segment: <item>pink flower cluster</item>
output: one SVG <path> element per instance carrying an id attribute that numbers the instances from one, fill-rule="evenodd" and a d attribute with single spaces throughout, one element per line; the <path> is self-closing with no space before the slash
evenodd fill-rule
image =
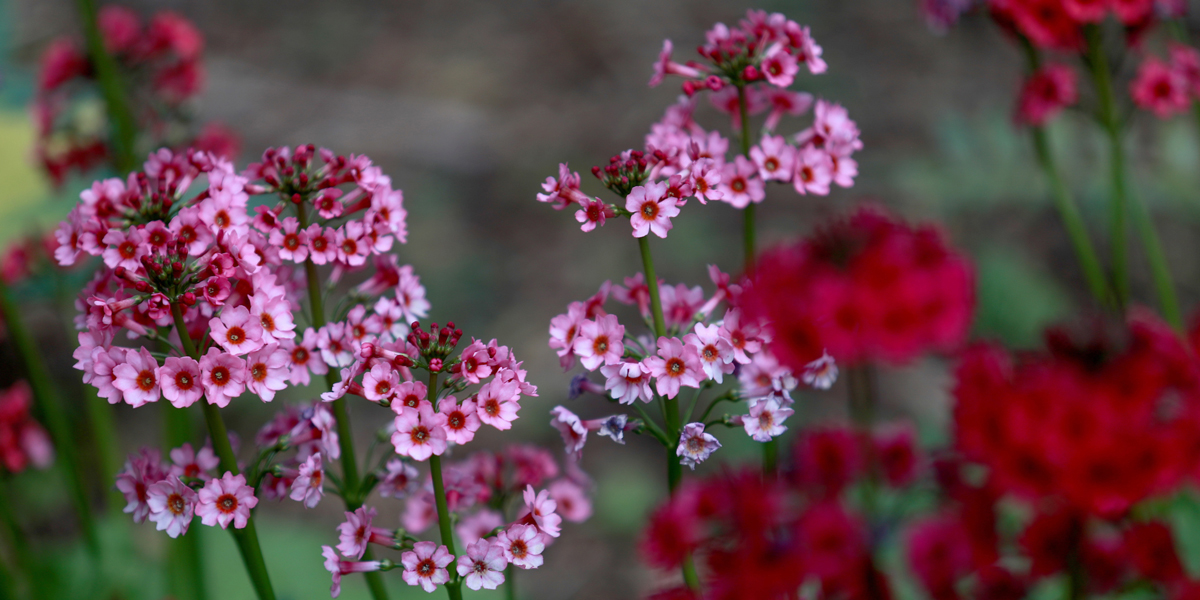
<path id="1" fill-rule="evenodd" d="M 31 415 L 32 395 L 30 388 L 23 380 L 0 393 L 0 468 L 11 474 L 20 473 L 31 465 L 38 469 L 48 467 L 54 460 L 54 449 L 46 431 Z"/>
<path id="2" fill-rule="evenodd" d="M 1169 51 L 1169 61 L 1165 62 L 1154 56 L 1147 56 L 1140 66 L 1134 79 L 1130 84 L 1131 97 L 1138 106 L 1152 112 L 1158 117 L 1164 119 L 1186 111 L 1192 102 L 1200 98 L 1200 51 L 1190 46 L 1176 43 L 1171 43 Z"/>
<path id="3" fill-rule="evenodd" d="M 206 446 L 195 452 L 189 443 L 170 451 L 170 462 L 164 462 L 158 450 L 147 448 L 130 457 L 117 477 L 117 488 L 125 495 L 127 503 L 124 512 L 131 513 L 135 522 L 154 521 L 159 531 L 165 531 L 172 538 L 185 534 L 195 516 L 199 516 L 203 525 L 227 528 L 231 524 L 238 529 L 246 527 L 250 512 L 258 503 L 254 488 L 249 486 L 244 476 L 226 472 L 219 479 L 211 472 L 218 467 L 218 461 L 211 448 Z"/>
<path id="4" fill-rule="evenodd" d="M 287 498 L 303 503 L 308 508 L 313 508 L 320 502 L 325 492 L 325 460 L 336 460 L 341 456 L 335 418 L 328 405 L 318 402 L 297 406 L 288 406 L 260 429 L 255 439 L 256 446 L 261 450 L 273 450 L 277 452 L 294 449 L 296 453 L 281 459 L 277 453 L 274 468 L 264 474 L 260 490 L 263 499 L 281 500 Z"/>

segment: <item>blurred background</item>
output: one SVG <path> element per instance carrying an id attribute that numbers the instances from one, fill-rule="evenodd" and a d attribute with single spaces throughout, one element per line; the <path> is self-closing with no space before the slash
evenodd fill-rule
<path id="1" fill-rule="evenodd" d="M 878 202 L 913 220 L 939 220 L 952 240 L 976 260 L 980 282 L 976 334 L 1021 346 L 1036 345 L 1042 325 L 1071 315 L 1087 294 L 1024 131 L 1014 129 L 1011 116 L 1022 65 L 1017 49 L 983 18 L 969 19 L 944 37 L 929 32 L 913 0 L 716 1 L 380 1 L 174 0 L 125 3 L 143 14 L 170 8 L 193 20 L 206 37 L 207 86 L 196 109 L 202 120 L 221 119 L 242 138 L 241 167 L 269 146 L 307 143 L 370 156 L 405 194 L 410 235 L 397 254 L 416 268 L 433 304 L 433 321 L 454 320 L 468 334 L 512 346 L 541 395 L 524 405 L 515 432 L 480 436 L 481 449 L 520 440 L 561 448 L 547 411 L 560 402 L 587 419 L 610 410 L 598 398 L 567 400 L 568 381 L 546 343 L 548 322 L 568 304 L 640 270 L 636 245 L 623 224 L 584 235 L 570 214 L 535 202 L 541 181 L 565 161 L 584 175 L 584 191 L 603 192 L 587 171 L 623 149 L 642 146 L 643 136 L 680 92 L 674 81 L 653 90 L 645 86 L 664 37 L 674 40 L 678 58 L 687 58 L 713 22 L 736 22 L 749 7 L 779 11 L 810 27 L 830 67 L 826 75 L 801 77 L 795 87 L 846 106 L 863 133 L 857 184 L 826 197 L 798 196 L 787 186 L 773 186 L 759 212 L 763 245 L 794 238 L 860 202 Z M 520 573 L 517 584 L 527 598 L 589 599 L 641 596 L 656 585 L 633 549 L 645 515 L 665 493 L 663 451 L 649 439 L 632 439 L 624 448 L 598 438 L 588 445 L 582 466 L 596 479 L 595 516 L 586 524 L 567 527 L 540 570 Z M 75 179 L 55 190 L 32 165 L 29 109 L 39 56 L 53 36 L 80 31 L 72 3 L 65 0 L 0 0 L 0 243 L 53 224 L 71 208 L 86 181 Z M 1134 187 L 1154 210 L 1184 304 L 1190 310 L 1200 292 L 1194 237 L 1200 229 L 1200 148 L 1194 122 L 1185 118 L 1137 124 Z M 290 502 L 260 506 L 264 552 L 282 598 L 327 598 L 329 576 L 321 567 L 319 545 L 334 543 L 341 504 L 332 497 L 310 512 Z M 736 273 L 741 261 L 741 218 L 732 207 L 688 204 L 667 241 L 652 241 L 661 278 L 710 288 L 706 264 Z M 930 444 L 946 420 L 948 378 L 944 362 L 932 360 L 881 373 L 884 415 L 912 417 Z M 73 543 L 74 526 L 56 474 L 32 475 L 17 507 L 66 580 L 87 560 Z M 1052 140 L 1091 226 L 1104 224 L 1103 152 L 1081 116 L 1071 115 L 1052 127 Z M 134 527 L 127 551 L 106 566 L 124 586 L 117 598 L 161 598 L 161 569 L 152 568 L 165 538 L 146 524 Z M 65 313 L 31 296 L 23 299 L 68 398 L 78 389 Z M 228 535 L 203 530 L 214 598 L 247 598 L 250 591 Z M 119 408 L 123 451 L 159 444 L 160 407 Z M 801 394 L 794 426 L 844 416 L 845 390 L 839 385 L 829 392 Z M 229 412 L 230 426 L 247 439 L 277 408 L 243 399 Z M 729 462 L 758 460 L 755 443 L 733 430 L 719 456 Z M 355 427 L 365 441 L 388 413 L 356 408 Z M 375 498 L 379 526 L 397 527 L 402 502 Z M 729 135 L 729 119 L 702 102 L 698 120 Z M 425 596 L 393 574 L 387 578 L 394 598 Z M 1148 274 L 1134 268 L 1136 296 L 1149 303 Z M 360 578 L 348 578 L 343 598 L 366 598 Z M 0 354 L 0 378 L 12 380 L 11 356 Z M 121 517 L 105 526 L 119 537 L 129 524 Z M 809 116 L 782 125 L 789 132 L 808 126 Z M 298 393 L 276 402 L 307 399 Z"/>

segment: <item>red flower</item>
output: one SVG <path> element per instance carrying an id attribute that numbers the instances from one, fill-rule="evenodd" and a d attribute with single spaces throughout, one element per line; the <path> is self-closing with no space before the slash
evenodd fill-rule
<path id="1" fill-rule="evenodd" d="M 1019 540 L 1020 546 L 1030 561 L 1029 576 L 1036 578 L 1055 574 L 1065 569 L 1069 557 L 1077 552 L 1080 545 L 1083 524 L 1078 514 L 1064 510 L 1039 513 L 1026 528 Z"/>
<path id="2" fill-rule="evenodd" d="M 1041 126 L 1058 115 L 1063 108 L 1073 105 L 1078 101 L 1078 93 L 1075 72 L 1069 67 L 1058 63 L 1045 66 L 1031 75 L 1022 88 L 1018 102 L 1016 120 L 1020 123 L 1036 126 Z"/>
<path id="3" fill-rule="evenodd" d="M 1170 529 L 1161 522 L 1139 523 L 1125 531 L 1124 537 L 1125 547 L 1134 568 L 1144 577 L 1153 581 L 1169 584 L 1180 581 L 1184 576 L 1184 570 L 1175 548 L 1175 543 Z"/>

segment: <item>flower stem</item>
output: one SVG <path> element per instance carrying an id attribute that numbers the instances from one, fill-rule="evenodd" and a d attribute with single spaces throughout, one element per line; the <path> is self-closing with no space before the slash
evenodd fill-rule
<path id="1" fill-rule="evenodd" d="M 447 498 L 444 486 L 441 461 L 439 455 L 431 455 L 429 459 L 441 540 L 451 555 L 457 556 L 454 543 Z M 461 583 L 457 576 L 456 564 L 457 557 L 447 566 L 452 578 L 445 584 L 450 600 L 462 600 Z M 437 372 L 430 372 L 429 392 L 431 400 L 436 402 L 436 398 L 431 395 L 436 393 L 437 385 Z"/>
<path id="2" fill-rule="evenodd" d="M 201 541 L 202 528 L 190 528 L 186 534 L 169 542 L 168 549 L 168 578 L 171 595 L 182 600 L 206 600 L 208 596 L 206 586 L 206 582 Z M 193 425 L 191 412 L 187 409 L 180 409 L 163 402 L 165 443 L 168 448 L 178 447 L 192 438 Z"/>
<path id="3" fill-rule="evenodd" d="M 100 544 L 91 507 L 83 481 L 74 435 L 49 371 L 12 300 L 6 283 L 0 277 L 0 313 L 8 329 L 10 338 L 24 367 L 32 392 L 42 412 L 57 452 L 57 459 L 63 472 L 71 499 L 77 514 L 89 549 L 94 557 L 100 556 Z"/>
<path id="4" fill-rule="evenodd" d="M 111 144 L 113 151 L 114 166 L 119 175 L 123 175 L 135 169 L 137 164 L 136 149 L 137 126 L 130 108 L 119 68 L 115 60 L 105 49 L 102 35 L 98 26 L 96 9 L 94 0 L 76 0 L 77 9 L 82 22 L 89 57 L 95 72 L 107 110 L 111 132 Z"/>
<path id="5" fill-rule="evenodd" d="M 269 577 L 256 532 L 255 521 L 251 513 L 245 528 L 232 530 L 232 534 L 238 546 L 246 569 L 259 600 L 275 600 L 275 595 Z M 219 460 L 221 470 L 235 474 L 239 474 L 236 457 L 229 439 L 228 432 L 219 408 L 205 399 L 200 402 L 215 452 Z M 178 303 L 171 303 L 171 311 L 184 353 L 198 361 L 200 355 L 188 332 L 181 308 Z"/>
<path id="6" fill-rule="evenodd" d="M 506 600 L 516 600 L 517 597 L 514 577 L 517 569 L 511 564 L 506 567 L 505 573 L 504 594 Z"/>
<path id="7" fill-rule="evenodd" d="M 28 591 L 32 597 L 39 597 L 44 583 L 33 571 L 34 564 L 33 557 L 25 534 L 11 511 L 13 505 L 11 496 L 9 492 L 8 479 L 0 474 L 0 522 L 8 539 L 17 567 L 22 573 L 29 587 Z M 21 597 L 15 593 L 13 597 Z"/>
<path id="8" fill-rule="evenodd" d="M 650 296 L 652 315 L 656 338 L 666 336 L 665 321 L 663 315 L 658 282 L 647 237 L 638 238 L 640 251 L 643 263 L 644 273 Z M 667 398 L 663 397 L 663 414 L 665 426 L 665 431 L 670 441 L 678 440 L 681 430 L 681 425 L 679 421 L 679 410 L 677 398 Z M 682 467 L 676 454 L 674 446 L 667 446 L 668 483 L 670 491 L 674 492 L 682 478 Z"/>
<path id="9" fill-rule="evenodd" d="M 1126 216 L 1128 200 L 1125 179 L 1124 155 L 1116 106 L 1107 59 L 1103 48 L 1101 30 L 1097 25 L 1090 25 L 1085 28 L 1088 52 L 1087 57 L 1100 106 L 1100 117 L 1110 142 L 1110 170 L 1112 193 L 1110 208 L 1111 267 L 1117 306 L 1122 311 L 1128 306 L 1130 294 Z"/>

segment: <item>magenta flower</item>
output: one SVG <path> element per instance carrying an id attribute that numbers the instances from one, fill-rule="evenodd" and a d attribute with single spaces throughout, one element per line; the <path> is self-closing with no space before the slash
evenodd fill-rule
<path id="1" fill-rule="evenodd" d="M 477 591 L 481 589 L 495 590 L 505 581 L 503 573 L 508 564 L 503 548 L 485 539 L 480 539 L 468 545 L 466 555 L 460 556 L 457 565 L 457 573 L 464 578 L 464 583 L 469 589 Z"/>
<path id="2" fill-rule="evenodd" d="M 804 194 L 828 195 L 833 177 L 833 163 L 831 157 L 827 152 L 810 146 L 806 146 L 796 152 L 795 171 L 792 179 L 793 185 L 797 193 Z"/>
<path id="3" fill-rule="evenodd" d="M 120 267 L 132 272 L 139 272 L 143 270 L 141 260 L 150 254 L 151 248 L 145 241 L 141 229 L 134 228 L 127 231 L 118 229 L 110 229 L 104 236 L 102 242 L 107 246 L 102 255 L 106 266 L 113 269 Z"/>
<path id="4" fill-rule="evenodd" d="M 1131 96 L 1139 107 L 1152 111 L 1158 118 L 1165 119 L 1186 109 L 1189 103 L 1188 90 L 1188 83 L 1181 72 L 1171 67 L 1156 57 L 1151 56 L 1144 60 L 1138 69 L 1136 77 L 1130 84 Z M 106 263 L 108 255 L 106 251 Z"/>
<path id="5" fill-rule="evenodd" d="M 730 204 L 736 208 L 743 209 L 752 203 L 760 203 L 765 197 L 764 181 L 756 176 L 758 172 L 758 168 L 754 163 L 739 155 L 733 162 L 727 163 L 724 167 L 722 183 L 719 189 L 722 195 L 721 200 Z"/>
<path id="6" fill-rule="evenodd" d="M 624 349 L 623 341 L 625 329 L 614 314 L 600 315 L 593 321 L 583 321 L 579 333 L 573 345 L 574 353 L 579 357 L 581 364 L 591 372 L 603 365 L 610 365 L 620 362 Z"/>
<path id="7" fill-rule="evenodd" d="M 338 261 L 352 267 L 364 265 L 370 249 L 370 244 L 366 238 L 364 226 L 361 221 L 351 221 L 335 231 L 336 253 Z"/>
<path id="8" fill-rule="evenodd" d="M 300 501 L 308 508 L 314 508 L 320 501 L 323 495 L 323 486 L 324 476 L 321 452 L 316 452 L 308 457 L 299 467 L 299 472 L 292 484 L 289 496 L 292 500 Z"/>
<path id="9" fill-rule="evenodd" d="M 721 383 L 725 374 L 732 373 L 734 369 L 732 345 L 720 333 L 720 328 L 717 324 L 707 325 L 697 323 L 692 334 L 684 335 L 684 342 L 696 348 L 702 367 L 708 379 Z"/>
<path id="10" fill-rule="evenodd" d="M 157 531 L 166 531 L 170 537 L 175 538 L 186 533 L 192 520 L 198 497 L 197 493 L 187 486 L 177 477 L 172 477 L 154 484 L 148 489 L 146 501 L 149 509 L 149 519 L 155 522 Z"/>
<path id="11" fill-rule="evenodd" d="M 484 378 L 488 377 L 493 373 L 487 346 L 479 340 L 472 340 L 471 344 L 461 352 L 457 372 L 470 383 L 477 384 Z"/>
<path id="12" fill-rule="evenodd" d="M 635 238 L 645 237 L 648 233 L 652 232 L 660 238 L 666 238 L 668 233 L 673 226 L 671 219 L 680 213 L 676 199 L 666 196 L 667 187 L 666 183 L 660 182 L 634 187 L 626 199 L 626 208 L 631 214 L 631 224 L 633 228 Z"/>
<path id="13" fill-rule="evenodd" d="M 377 513 L 376 508 L 363 506 L 352 512 L 345 512 L 346 520 L 338 526 L 340 544 L 336 547 L 344 557 L 356 560 L 360 559 L 366 551 L 374 530 L 372 523 Z"/>
<path id="14" fill-rule="evenodd" d="M 700 158 L 689 167 L 689 173 L 692 179 L 694 197 L 702 204 L 706 204 L 708 200 L 721 200 L 723 196 L 720 187 L 722 180 L 722 167 L 712 158 Z"/>
<path id="15" fill-rule="evenodd" d="M 477 407 L 477 415 L 482 422 L 490 425 L 500 430 L 507 430 L 512 427 L 512 423 L 518 417 L 520 390 L 520 381 L 503 381 L 499 372 L 496 377 L 482 387 L 476 397 Z M 509 369 L 501 372 L 513 373 Z"/>
<path id="16" fill-rule="evenodd" d="M 453 396 L 448 396 L 439 400 L 438 411 L 445 416 L 445 429 L 448 441 L 461 445 L 471 441 L 482 424 L 477 413 L 477 407 L 474 400 L 467 399 L 460 405 Z"/>
<path id="17" fill-rule="evenodd" d="M 781 43 L 776 43 L 767 49 L 759 69 L 769 83 L 780 88 L 787 88 L 793 83 L 796 75 L 799 71 L 799 66 L 796 58 L 787 51 Z"/>
<path id="18" fill-rule="evenodd" d="M 755 441 L 767 442 L 783 433 L 788 428 L 781 424 L 788 417 L 793 414 L 793 410 L 782 406 L 773 396 L 750 401 L 749 414 L 743 418 L 743 426 L 747 434 L 751 436 Z"/>
<path id="19" fill-rule="evenodd" d="M 642 364 L 656 380 L 656 388 L 659 394 L 673 399 L 678 393 L 681 386 L 697 388 L 705 378 L 699 354 L 694 346 L 685 344 L 677 338 L 668 338 L 664 336 L 657 339 L 658 355 L 645 357 Z"/>
<path id="20" fill-rule="evenodd" d="M 406 409 L 418 410 L 422 405 L 431 406 L 431 403 L 426 400 L 427 396 L 427 386 L 423 383 L 416 381 L 407 381 L 399 384 L 396 388 L 393 401 L 391 405 L 392 410 L 398 415 L 406 413 Z"/>
<path id="21" fill-rule="evenodd" d="M 581 223 L 581 231 L 588 232 L 604 225 L 607 218 L 614 216 L 615 214 L 608 204 L 597 198 L 588 198 L 581 203 L 581 208 L 575 212 L 575 217 L 577 222 Z"/>
<path id="22" fill-rule="evenodd" d="M 331 367 L 343 368 L 351 365 L 354 361 L 354 355 L 348 340 L 345 324 L 341 322 L 327 324 L 318 331 L 317 345 L 320 349 L 323 360 Z"/>
<path id="23" fill-rule="evenodd" d="M 250 353 L 246 359 L 247 387 L 251 392 L 257 394 L 265 403 L 273 400 L 276 392 L 285 389 L 287 385 L 286 381 L 289 374 L 287 353 L 276 344 L 270 344 L 257 351 Z"/>
<path id="24" fill-rule="evenodd" d="M 415 544 L 412 551 L 404 552 L 401 556 L 401 563 L 405 569 L 402 575 L 403 580 L 411 586 L 419 586 L 427 592 L 431 593 L 440 585 L 449 581 L 449 573 L 446 568 L 454 559 L 445 546 L 440 546 L 430 541 L 422 541 Z"/>
<path id="25" fill-rule="evenodd" d="M 205 280 L 204 284 L 200 288 L 202 295 L 208 303 L 215 307 L 220 307 L 224 305 L 224 301 L 232 294 L 232 287 L 229 281 L 226 277 L 218 276 L 212 276 Z"/>
<path id="26" fill-rule="evenodd" d="M 292 385 L 305 386 L 309 384 L 311 380 L 310 373 L 324 376 L 328 371 L 328 366 L 323 360 L 317 348 L 318 335 L 314 329 L 309 326 L 298 341 L 290 340 L 281 341 L 281 348 L 288 353 L 289 381 Z"/>
<path id="27" fill-rule="evenodd" d="M 705 432 L 705 427 L 703 423 L 689 423 L 684 427 L 676 453 L 681 459 L 681 464 L 688 466 L 694 470 L 696 465 L 705 460 L 717 449 L 721 447 L 720 442 L 713 436 Z"/>
<path id="28" fill-rule="evenodd" d="M 166 478 L 167 474 L 162 467 L 160 453 L 156 450 L 144 449 L 126 461 L 124 468 L 116 477 L 116 486 L 125 496 L 128 505 L 122 511 L 131 513 L 135 523 L 143 523 L 149 515 L 150 509 L 148 503 L 148 491 L 151 486 Z"/>
<path id="29" fill-rule="evenodd" d="M 545 547 L 540 533 L 536 527 L 522 524 L 514 524 L 506 530 L 500 532 L 496 539 L 496 544 L 503 550 L 504 556 L 511 564 L 524 569 L 537 568 L 543 564 L 543 558 L 541 554 Z"/>
<path id="30" fill-rule="evenodd" d="M 302 264 L 307 258 L 309 253 L 309 242 L 306 230 L 299 229 L 298 219 L 294 217 L 287 217 L 282 222 L 281 226 L 270 233 L 269 240 L 270 244 L 279 249 L 279 254 L 282 259 Z"/>
<path id="31" fill-rule="evenodd" d="M 338 253 L 336 242 L 336 232 L 330 228 L 323 228 L 320 224 L 314 223 L 304 230 L 307 237 L 310 257 L 315 264 L 322 265 L 335 261 Z"/>
<path id="32" fill-rule="evenodd" d="M 210 480 L 198 493 L 199 503 L 195 510 L 196 515 L 200 516 L 203 524 L 207 526 L 219 525 L 225 530 L 231 522 L 236 529 L 245 528 L 250 515 L 250 511 L 258 502 L 253 489 L 247 485 L 244 475 L 234 475 L 227 471 L 222 478 Z"/>
<path id="33" fill-rule="evenodd" d="M 408 456 L 417 461 L 427 460 L 430 456 L 443 454 L 447 448 L 446 415 L 439 413 L 435 413 L 429 405 L 423 405 L 417 410 L 405 409 L 395 420 L 395 431 L 390 438 L 397 454 Z"/>
<path id="34" fill-rule="evenodd" d="M 252 317 L 248 309 L 242 305 L 223 310 L 220 316 L 210 319 L 209 324 L 213 340 L 228 352 L 237 356 L 241 356 L 262 348 L 264 344 L 263 340 L 264 332 L 259 320 Z"/>
<path id="35" fill-rule="evenodd" d="M 113 369 L 113 386 L 122 391 L 124 400 L 128 404 L 136 408 L 148 403 L 157 401 L 161 396 L 158 373 L 159 366 L 147 349 L 143 347 L 137 350 L 129 349 L 125 351 L 125 362 L 116 365 Z"/>
<path id="36" fill-rule="evenodd" d="M 542 187 L 546 194 L 537 193 L 537 201 L 552 204 L 556 210 L 561 210 L 573 203 L 582 203 L 588 197 L 579 190 L 580 178 L 579 173 L 570 171 L 568 163 L 559 163 L 559 178 L 547 177 Z"/>
<path id="37" fill-rule="evenodd" d="M 199 363 L 201 374 L 201 382 L 204 389 L 207 402 L 222 408 L 228 405 L 231 400 L 242 394 L 245 390 L 249 375 L 244 361 L 233 355 L 225 353 L 214 347 L 210 347 Z"/>

